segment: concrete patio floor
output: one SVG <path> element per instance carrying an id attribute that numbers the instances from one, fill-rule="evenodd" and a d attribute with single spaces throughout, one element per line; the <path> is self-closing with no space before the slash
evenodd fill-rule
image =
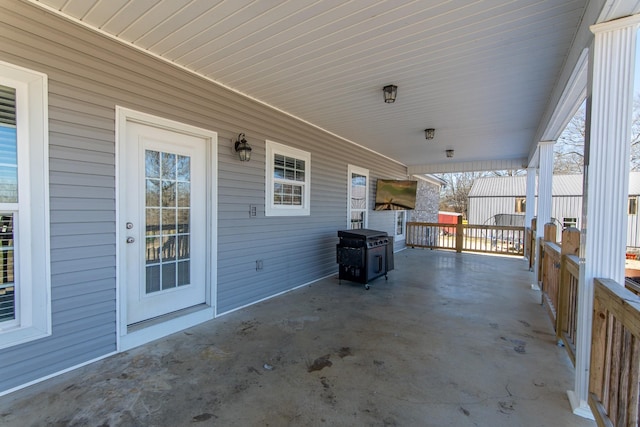
<path id="1" fill-rule="evenodd" d="M 556 346 L 552 326 L 540 302 L 540 293 L 531 289 L 532 275 L 523 259 L 410 249 L 396 254 L 396 270 L 372 282 L 369 292 L 359 285 L 330 278 L 230 314 L 166 338 L 98 362 L 0 398 L 0 425 L 7 426 L 460 426 L 595 426 L 594 422 L 573 415 L 565 392 L 573 386 L 573 368 L 563 348 Z"/>

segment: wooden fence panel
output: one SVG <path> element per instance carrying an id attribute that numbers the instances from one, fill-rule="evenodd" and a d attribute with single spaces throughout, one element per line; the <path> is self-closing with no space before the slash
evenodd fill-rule
<path id="1" fill-rule="evenodd" d="M 525 231 L 523 227 L 493 226 L 487 225 L 474 225 L 412 222 L 407 223 L 406 246 L 436 249 L 451 249 L 460 251 L 524 256 Z"/>
<path id="2" fill-rule="evenodd" d="M 575 367 L 576 349 L 577 320 L 578 304 L 579 262 L 578 257 L 574 255 L 563 255 L 560 285 L 560 300 L 558 310 L 558 319 L 557 330 L 558 338 L 562 340 L 572 362 Z"/>
<path id="3" fill-rule="evenodd" d="M 559 288 L 561 265 L 561 248 L 554 243 L 548 242 L 544 242 L 542 263 L 542 282 L 541 287 L 542 301 L 545 306 L 554 325 L 557 325 L 557 310 L 559 306 Z"/>
<path id="4" fill-rule="evenodd" d="M 589 403 L 599 426 L 638 426 L 638 408 L 640 401 L 639 387 L 640 357 L 640 298 L 614 281 L 603 279 L 596 279 L 594 285 L 594 310 L 593 315 L 589 396 Z"/>

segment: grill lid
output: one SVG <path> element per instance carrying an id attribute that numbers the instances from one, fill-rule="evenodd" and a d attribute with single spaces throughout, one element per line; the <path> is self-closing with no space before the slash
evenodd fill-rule
<path id="1" fill-rule="evenodd" d="M 338 231 L 338 237 L 342 238 L 357 239 L 367 240 L 370 239 L 385 237 L 388 236 L 386 232 L 382 231 L 367 229 L 357 229 L 355 230 L 344 230 Z"/>

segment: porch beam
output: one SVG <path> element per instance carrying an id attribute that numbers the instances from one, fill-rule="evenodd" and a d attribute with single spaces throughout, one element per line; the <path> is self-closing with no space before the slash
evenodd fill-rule
<path id="1" fill-rule="evenodd" d="M 526 159 L 522 158 L 518 159 L 492 160 L 484 160 L 465 162 L 453 162 L 430 164 L 407 166 L 407 175 L 421 174 L 444 173 L 469 172 L 504 170 L 516 170 L 525 168 L 527 164 Z"/>
<path id="2" fill-rule="evenodd" d="M 594 278 L 607 278 L 623 285 L 627 226 L 627 207 L 630 161 L 630 137 L 636 40 L 640 15 L 591 26 L 591 30 L 595 35 L 590 55 L 589 79 L 587 105 L 587 129 L 585 141 L 585 156 L 583 202 L 578 301 L 578 318 L 576 346 L 576 374 L 574 390 L 568 392 L 574 413 L 592 418 L 588 404 L 590 355 Z"/>

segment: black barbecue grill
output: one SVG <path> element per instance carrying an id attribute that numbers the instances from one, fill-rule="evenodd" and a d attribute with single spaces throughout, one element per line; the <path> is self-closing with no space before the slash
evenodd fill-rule
<path id="1" fill-rule="evenodd" d="M 338 231 L 339 243 L 337 247 L 337 261 L 339 265 L 339 280 L 347 280 L 365 284 L 365 289 L 369 289 L 369 281 L 384 275 L 387 279 L 387 272 L 393 270 L 394 266 L 393 255 L 393 238 L 388 236 L 386 232 L 367 229 Z"/>

